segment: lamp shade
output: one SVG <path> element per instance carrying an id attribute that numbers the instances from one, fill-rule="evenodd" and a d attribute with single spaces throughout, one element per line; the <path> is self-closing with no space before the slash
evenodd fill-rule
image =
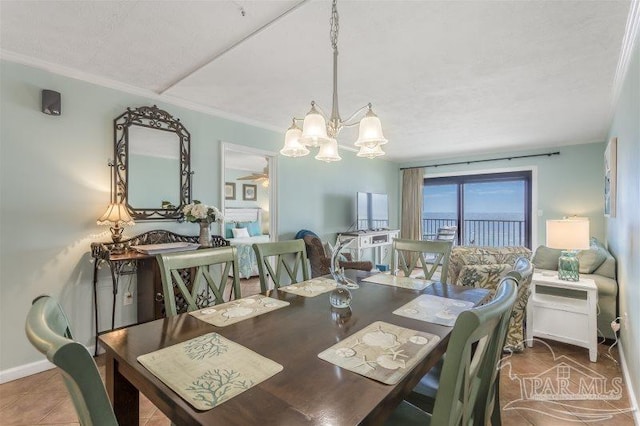
<path id="1" fill-rule="evenodd" d="M 296 126 L 295 121 L 292 125 L 287 131 L 285 135 L 285 139 L 284 146 L 280 151 L 281 155 L 292 157 L 299 157 L 304 156 L 309 154 L 309 150 L 300 142 L 300 138 L 302 134 L 302 132 L 300 128 Z"/>
<path id="2" fill-rule="evenodd" d="M 589 221 L 585 220 L 577 220 L 566 219 L 562 220 L 546 220 L 546 245 L 551 248 L 566 250 L 580 250 L 589 248 Z"/>
<path id="3" fill-rule="evenodd" d="M 110 225 L 114 224 L 120 226 L 129 225 L 133 225 L 135 224 L 127 209 L 125 205 L 121 203 L 110 203 L 107 208 L 105 212 L 97 221 L 97 225 Z"/>
<path id="4" fill-rule="evenodd" d="M 320 144 L 329 140 L 329 138 L 327 134 L 326 121 L 322 114 L 316 110 L 314 103 L 312 107 L 305 117 L 303 123 L 302 134 L 300 138 L 300 142 L 305 145 L 313 147 L 319 146 Z"/>
<path id="5" fill-rule="evenodd" d="M 320 148 L 318 153 L 314 158 L 322 161 L 329 162 L 340 161 L 341 158 L 338 153 L 337 139 L 332 138 L 327 141 L 320 144 Z"/>
<path id="6" fill-rule="evenodd" d="M 389 141 L 383 136 L 381 123 L 378 117 L 369 108 L 369 110 L 363 119 L 359 122 L 359 135 L 357 141 L 353 144 L 358 147 L 363 146 L 372 150 L 377 145 L 382 145 L 387 143 Z"/>
<path id="7" fill-rule="evenodd" d="M 365 157 L 371 159 L 381 156 L 385 155 L 385 152 L 380 148 L 382 147 L 378 144 L 372 148 L 368 148 L 364 145 L 360 146 L 360 150 L 359 151 L 356 155 L 359 157 Z"/>

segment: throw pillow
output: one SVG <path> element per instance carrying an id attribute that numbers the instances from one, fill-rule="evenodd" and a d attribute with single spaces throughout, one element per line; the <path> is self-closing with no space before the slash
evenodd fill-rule
<path id="1" fill-rule="evenodd" d="M 224 226 L 224 234 L 226 239 L 233 238 L 234 238 L 232 230 L 236 227 L 236 223 L 232 222 L 228 223 L 225 223 Z"/>
<path id="2" fill-rule="evenodd" d="M 579 251 L 577 255 L 579 262 L 579 273 L 584 274 L 590 274 L 594 272 L 606 259 L 606 253 L 598 247 L 592 245 L 591 249 Z"/>
<path id="3" fill-rule="evenodd" d="M 252 222 L 242 222 L 238 223 L 238 228 L 247 228 L 247 230 L 249 234 L 249 236 L 257 236 L 262 235 L 261 229 L 259 224 L 257 220 Z"/>
<path id="4" fill-rule="evenodd" d="M 236 228 L 232 230 L 233 236 L 235 238 L 246 238 L 250 237 L 247 228 Z"/>
<path id="5" fill-rule="evenodd" d="M 558 269 L 558 260 L 561 254 L 561 250 L 557 249 L 553 249 L 543 245 L 538 247 L 532 260 L 532 264 L 533 263 L 537 269 L 556 270 Z"/>

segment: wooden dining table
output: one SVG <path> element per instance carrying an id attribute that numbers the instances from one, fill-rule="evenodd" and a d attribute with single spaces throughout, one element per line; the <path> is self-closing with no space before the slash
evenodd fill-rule
<path id="1" fill-rule="evenodd" d="M 289 306 L 223 327 L 216 327 L 187 314 L 183 314 L 121 329 L 99 336 L 106 353 L 106 386 L 120 425 L 137 425 L 139 421 L 139 392 L 141 392 L 175 424 L 232 425 L 296 425 L 300 424 L 333 425 L 381 424 L 445 352 L 452 328 L 396 315 L 392 312 L 422 294 L 427 294 L 472 302 L 477 305 L 488 297 L 488 291 L 483 289 L 435 283 L 420 291 L 361 281 L 370 274 L 365 272 L 348 271 L 361 287 L 351 291 L 353 296 L 351 308 L 339 310 L 330 306 L 328 293 L 312 297 L 297 296 L 277 289 L 265 293 L 270 297 L 290 302 Z M 208 411 L 196 410 L 137 361 L 137 357 L 211 332 L 215 332 L 283 366 L 282 371 Z M 382 321 L 410 329 L 438 335 L 440 339 L 436 347 L 395 385 L 386 385 L 318 358 L 318 354 L 375 321 Z"/>

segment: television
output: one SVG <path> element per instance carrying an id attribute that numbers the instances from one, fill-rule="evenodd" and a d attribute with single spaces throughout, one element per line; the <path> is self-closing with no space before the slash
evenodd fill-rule
<path id="1" fill-rule="evenodd" d="M 356 220 L 357 230 L 377 230 L 388 229 L 389 225 L 388 195 L 368 192 L 358 192 L 356 206 L 357 216 Z"/>

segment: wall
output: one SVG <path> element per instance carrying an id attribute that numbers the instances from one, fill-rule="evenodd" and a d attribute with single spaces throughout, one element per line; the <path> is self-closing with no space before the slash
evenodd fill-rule
<path id="1" fill-rule="evenodd" d="M 619 313 L 623 318 L 620 332 L 623 352 L 636 398 L 636 409 L 640 403 L 640 325 L 640 165 L 640 37 L 636 37 L 633 54 L 616 108 L 609 136 L 617 138 L 617 211 L 615 217 L 608 218 L 606 222 L 608 247 L 617 260 L 617 276 L 619 288 Z"/>
<path id="2" fill-rule="evenodd" d="M 109 171 L 106 160 L 113 158 L 113 119 L 130 107 L 156 104 L 181 120 L 192 136 L 191 157 L 193 176 L 193 197 L 207 204 L 220 205 L 220 171 L 214 166 L 220 163 L 220 141 L 249 146 L 277 152 L 281 147 L 284 129 L 289 125 L 283 116 L 283 133 L 262 129 L 163 103 L 159 98 L 149 99 L 2 60 L 0 64 L 0 178 L 1 182 L 0 203 L 0 381 L 16 377 L 24 371 L 34 371 L 40 364 L 30 364 L 44 359 L 27 341 L 22 326 L 32 299 L 44 292 L 56 296 L 68 314 L 76 339 L 87 345 L 93 345 L 92 272 L 89 253 L 90 242 L 109 240 L 108 229 L 96 225 L 96 220 L 103 212 L 109 200 Z M 280 239 L 290 238 L 301 228 L 313 229 L 325 236 L 346 229 L 351 224 L 355 193 L 359 191 L 389 192 L 393 196 L 389 204 L 396 206 L 399 202 L 393 193 L 398 186 L 397 165 L 385 161 L 360 159 L 353 153 L 341 150 L 343 161 L 328 165 L 309 157 L 300 159 L 278 158 L 279 189 L 278 194 Z M 197 235 L 197 226 L 189 223 L 161 222 L 139 223 L 125 231 L 125 236 L 132 236 L 148 230 L 162 228 L 189 235 Z M 107 269 L 102 268 L 98 293 L 101 328 L 107 326 L 111 295 L 111 287 Z M 62 115 L 57 117 L 40 113 L 40 93 L 42 89 L 56 90 L 62 94 Z M 116 310 L 116 327 L 135 319 L 135 304 L 123 307 L 119 298 Z M 120 283 L 120 294 L 130 287 L 136 297 L 135 282 L 126 277 Z M 392 223 L 397 225 L 397 210 L 395 206 L 391 212 Z"/>
<path id="3" fill-rule="evenodd" d="M 429 164 L 438 164 L 526 155 L 559 151 L 560 155 L 485 162 L 450 166 L 429 167 L 425 169 L 427 177 L 431 175 L 456 173 L 463 174 L 513 168 L 534 168 L 537 182 L 537 193 L 533 194 L 533 199 L 537 198 L 537 211 L 532 212 L 536 230 L 532 236 L 533 248 L 545 242 L 545 225 L 547 219 L 558 219 L 567 215 L 587 216 L 590 220 L 590 234 L 604 241 L 603 180 L 604 170 L 603 159 L 605 143 L 593 143 L 532 151 L 502 152 L 482 156 L 440 159 L 428 162 L 402 164 L 401 168 Z"/>

